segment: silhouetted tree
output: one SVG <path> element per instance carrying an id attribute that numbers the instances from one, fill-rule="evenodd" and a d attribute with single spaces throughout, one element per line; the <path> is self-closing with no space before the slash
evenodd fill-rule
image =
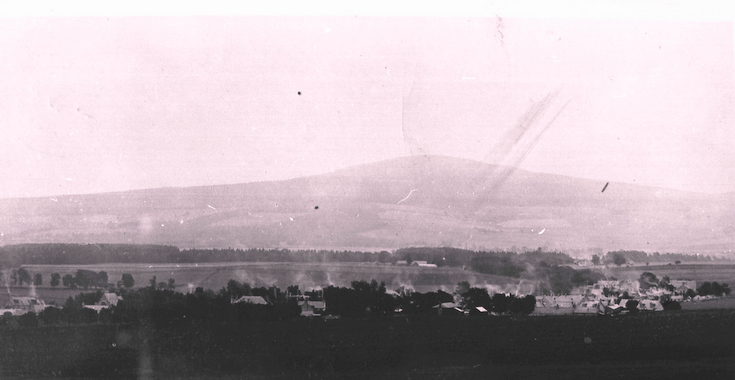
<path id="1" fill-rule="evenodd" d="M 74 277 L 74 281 L 76 285 L 87 289 L 92 286 L 98 286 L 98 274 L 93 271 L 81 269 L 78 269 Z"/>
<path id="2" fill-rule="evenodd" d="M 59 308 L 52 306 L 47 307 L 38 314 L 38 319 L 46 325 L 52 325 L 58 323 L 61 319 L 62 312 Z"/>
<path id="3" fill-rule="evenodd" d="M 458 283 L 457 284 L 455 290 L 455 294 L 461 296 L 469 291 L 471 287 L 468 281 L 462 281 Z"/>
<path id="4" fill-rule="evenodd" d="M 133 287 L 135 283 L 134 279 L 132 275 L 128 273 L 123 273 L 122 276 L 121 280 L 124 287 L 129 289 Z"/>
<path id="5" fill-rule="evenodd" d="M 511 313 L 525 315 L 531 314 L 535 308 L 536 298 L 532 295 L 527 295 L 523 297 L 516 297 L 511 295 L 510 297 L 511 301 L 509 306 L 509 310 Z"/>
<path id="6" fill-rule="evenodd" d="M 508 312 L 510 309 L 511 298 L 502 293 L 495 293 L 492 298 L 492 311 L 499 314 Z"/>
<path id="7" fill-rule="evenodd" d="M 613 263 L 618 266 L 620 266 L 626 263 L 627 262 L 626 257 L 619 253 L 615 253 L 613 256 Z"/>
<path id="8" fill-rule="evenodd" d="M 109 277 L 108 279 L 108 275 L 105 271 L 101 271 L 97 273 L 95 280 L 95 286 L 100 287 L 106 287 L 108 283 Z"/>
<path id="9" fill-rule="evenodd" d="M 52 287 L 56 287 L 59 285 L 61 277 L 59 273 L 52 273 L 51 276 L 50 284 Z"/>
<path id="10" fill-rule="evenodd" d="M 64 287 L 68 287 L 72 289 L 76 289 L 76 285 L 74 277 L 70 274 L 66 274 L 62 279 L 62 282 Z"/>
<path id="11" fill-rule="evenodd" d="M 685 291 L 685 296 L 688 298 L 692 299 L 693 298 L 697 295 L 695 291 L 692 289 L 687 289 L 686 293 Z"/>
<path id="12" fill-rule="evenodd" d="M 649 272 L 643 272 L 640 277 L 639 280 L 639 284 L 641 289 L 648 289 L 652 287 L 656 287 L 657 286 L 659 282 L 657 278 L 653 273 Z"/>
<path id="13" fill-rule="evenodd" d="M 30 284 L 32 280 L 30 273 L 24 268 L 19 268 L 17 272 L 19 284 L 22 286 L 25 282 L 26 283 Z"/>
<path id="14" fill-rule="evenodd" d="M 714 293 L 712 283 L 705 281 L 700 286 L 697 290 L 698 290 L 698 294 L 702 296 L 712 295 Z"/>
<path id="15" fill-rule="evenodd" d="M 488 293 L 487 288 L 482 288 L 472 287 L 465 292 L 462 296 L 462 306 L 466 308 L 474 308 L 480 306 L 485 308 L 489 311 L 492 307 L 492 300 Z"/>

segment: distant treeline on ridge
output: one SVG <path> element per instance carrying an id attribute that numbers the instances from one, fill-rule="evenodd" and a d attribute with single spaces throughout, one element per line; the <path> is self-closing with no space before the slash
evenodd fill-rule
<path id="1" fill-rule="evenodd" d="M 476 251 L 447 247 L 426 247 L 404 248 L 391 252 L 386 251 L 374 252 L 319 250 L 257 249 L 193 249 L 181 250 L 176 246 L 156 245 L 113 244 L 74 244 L 47 243 L 43 244 L 29 244 L 0 246 L 0 265 L 6 268 L 37 264 L 56 265 L 74 265 L 116 263 L 187 263 L 220 262 L 375 262 L 389 264 L 403 263 L 408 264 L 419 261 L 438 266 L 459 267 L 466 267 L 482 273 L 517 277 L 530 265 L 543 267 L 568 265 L 576 262 L 573 258 L 562 252 L 547 252 L 540 249 L 522 253 L 499 251 Z M 644 252 L 632 251 L 609 252 L 601 261 L 606 261 L 614 255 L 624 255 L 629 261 L 696 260 L 711 260 L 710 256 L 703 256 L 672 254 L 658 254 L 648 255 Z"/>
<path id="2" fill-rule="evenodd" d="M 420 261 L 441 266 L 459 267 L 464 266 L 476 266 L 490 272 L 502 271 L 504 275 L 512 276 L 523 271 L 527 262 L 534 264 L 542 262 L 551 265 L 571 264 L 575 260 L 563 253 L 535 251 L 518 254 L 513 252 L 475 251 L 446 247 L 436 247 L 404 248 L 391 252 L 386 251 L 376 252 L 323 250 L 298 250 L 253 248 L 249 249 L 190 249 L 182 250 L 174 246 L 156 245 L 111 244 L 87 244 L 43 243 L 0 246 L 0 264 L 7 266 L 31 265 L 35 264 L 70 265 L 113 263 L 191 263 L 214 262 L 374 262 L 392 264 L 401 261 L 407 264 Z"/>
<path id="3" fill-rule="evenodd" d="M 664 262 L 687 261 L 712 261 L 712 257 L 707 255 L 694 255 L 675 253 L 663 253 L 655 252 L 650 254 L 642 251 L 628 250 L 620 250 L 618 251 L 612 251 L 599 258 L 601 263 L 614 264 L 621 258 L 625 259 L 624 263 L 640 263 L 651 262 L 655 263 Z"/>

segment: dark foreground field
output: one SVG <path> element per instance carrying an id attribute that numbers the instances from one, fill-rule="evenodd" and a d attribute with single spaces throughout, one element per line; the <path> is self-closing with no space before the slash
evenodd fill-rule
<path id="1" fill-rule="evenodd" d="M 231 325 L 190 325 L 183 321 L 167 326 L 137 326 L 97 325 L 82 327 L 47 327 L 31 329 L 0 330 L 0 377 L 175 378 L 350 378 L 457 379 L 480 378 L 547 379 L 678 378 L 735 379 L 735 310 L 697 310 L 610 317 L 451 317 L 425 316 L 327 320 L 320 319 L 271 322 L 247 322 Z"/>

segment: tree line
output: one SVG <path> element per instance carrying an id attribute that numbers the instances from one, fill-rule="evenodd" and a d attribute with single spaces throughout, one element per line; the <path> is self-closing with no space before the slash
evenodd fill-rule
<path id="1" fill-rule="evenodd" d="M 118 263 L 187 263 L 210 262 L 371 262 L 394 264 L 398 261 L 424 261 L 440 266 L 461 267 L 465 266 L 484 273 L 508 275 L 514 277 L 520 275 L 527 264 L 571 265 L 575 260 L 563 252 L 536 250 L 519 253 L 511 251 L 477 251 L 447 247 L 418 247 L 402 248 L 392 252 L 385 251 L 375 252 L 323 250 L 298 250 L 254 248 L 248 249 L 190 249 L 182 250 L 174 246 L 164 245 L 43 243 L 0 246 L 0 264 L 4 268 L 25 265 L 60 265 Z M 650 254 L 640 251 L 612 251 L 602 256 L 594 255 L 592 259 L 599 263 L 616 263 L 616 259 L 629 262 L 712 261 L 711 256 L 667 253 L 661 254 L 657 252 Z"/>
<path id="2" fill-rule="evenodd" d="M 370 262 L 393 264 L 400 260 L 415 261 L 421 260 L 441 266 L 461 267 L 466 266 L 484 268 L 488 261 L 503 261 L 508 264 L 500 268 L 486 268 L 490 271 L 502 271 L 511 274 L 523 269 L 525 263 L 538 263 L 543 261 L 550 265 L 572 264 L 574 260 L 566 254 L 559 252 L 543 252 L 539 250 L 518 254 L 514 252 L 497 251 L 475 251 L 446 247 L 433 248 L 429 247 L 399 249 L 394 252 L 382 251 L 376 252 L 322 250 L 298 250 L 253 248 L 249 249 L 191 249 L 181 250 L 175 246 L 157 245 L 112 244 L 74 244 L 48 243 L 9 245 L 0 247 L 0 263 L 7 267 L 16 267 L 22 265 L 61 265 L 119 263 L 188 263 L 211 262 Z"/>
<path id="3" fill-rule="evenodd" d="M 90 270 L 78 269 L 75 274 L 68 274 L 62 275 L 57 272 L 51 273 L 49 284 L 52 287 L 56 287 L 61 286 L 73 289 L 82 288 L 86 289 L 93 288 L 112 288 L 119 287 L 132 288 L 135 283 L 133 276 L 127 273 L 123 274 L 120 280 L 116 283 L 110 283 L 107 272 L 103 271 L 95 272 Z M 40 272 L 32 276 L 25 267 L 11 270 L 8 280 L 1 271 L 0 274 L 0 282 L 15 286 L 22 286 L 27 285 L 42 286 L 44 283 L 43 276 Z M 172 284 L 173 279 L 169 279 L 168 285 Z"/>
<path id="4" fill-rule="evenodd" d="M 707 255 L 699 255 L 672 253 L 663 253 L 655 252 L 650 254 L 642 251 L 628 250 L 620 250 L 616 251 L 610 251 L 603 255 L 592 255 L 592 263 L 596 265 L 603 264 L 607 264 L 622 265 L 628 263 L 658 263 L 665 262 L 678 264 L 684 261 L 695 262 L 709 262 L 713 260 L 711 256 Z"/>

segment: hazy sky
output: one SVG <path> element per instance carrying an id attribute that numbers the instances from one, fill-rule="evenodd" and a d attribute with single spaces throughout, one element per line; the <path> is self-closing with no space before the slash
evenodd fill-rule
<path id="1" fill-rule="evenodd" d="M 526 14 L 510 11 L 469 17 L 457 14 L 452 17 L 368 14 L 271 16 L 32 17 L 24 14 L 0 20 L 0 198 L 102 192 L 168 186 L 187 186 L 285 179 L 412 154 L 437 154 L 511 165 L 534 171 L 711 193 L 735 190 L 735 67 L 732 18 L 602 17 Z"/>

